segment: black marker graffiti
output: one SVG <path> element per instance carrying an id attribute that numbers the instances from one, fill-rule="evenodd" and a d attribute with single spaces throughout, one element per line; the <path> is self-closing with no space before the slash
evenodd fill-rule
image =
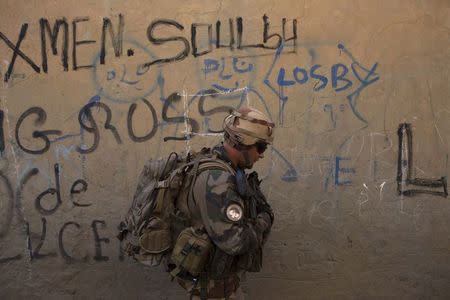
<path id="1" fill-rule="evenodd" d="M 54 167 L 55 183 L 55 188 L 50 188 L 39 194 L 35 200 L 35 207 L 41 214 L 45 215 L 49 215 L 54 213 L 62 203 L 61 191 L 60 180 L 61 182 L 60 169 L 60 165 L 55 163 Z M 86 181 L 82 179 L 78 179 L 73 182 L 70 191 L 70 197 L 74 205 L 80 207 L 87 207 L 93 204 L 85 204 L 79 203 L 73 200 L 74 195 L 83 193 L 87 191 L 88 185 Z M 50 208 L 44 208 L 41 202 L 43 197 L 49 194 L 52 195 L 56 194 L 56 201 L 54 205 Z M 38 169 L 33 169 L 34 171 L 33 175 L 38 173 Z"/>
<path id="2" fill-rule="evenodd" d="M 212 47 L 213 43 L 212 36 L 212 24 L 193 23 L 191 26 L 191 37 L 192 51 L 192 55 L 195 57 L 201 56 L 211 52 L 213 48 Z M 208 45 L 208 49 L 201 52 L 198 52 L 197 45 L 197 39 L 196 41 L 197 33 L 197 28 L 199 27 L 207 27 L 208 37 L 208 41 L 205 43 Z"/>
<path id="3" fill-rule="evenodd" d="M 92 65 L 84 65 L 78 66 L 77 61 L 76 49 L 78 45 L 89 44 L 96 43 L 96 41 L 92 40 L 84 40 L 78 41 L 77 38 L 77 23 L 89 21 L 89 17 L 82 17 L 78 18 L 75 18 L 72 22 L 73 39 L 72 58 L 73 70 L 75 70 L 85 68 L 91 68 L 94 66 Z"/>
<path id="4" fill-rule="evenodd" d="M 228 48 L 233 51 L 235 42 L 234 26 L 233 19 L 230 18 L 229 21 L 229 43 L 230 44 L 226 45 L 221 44 L 221 22 L 219 21 L 216 22 L 216 47 L 217 49 L 222 48 Z"/>
<path id="5" fill-rule="evenodd" d="M 43 72 L 48 73 L 47 57 L 46 38 L 46 32 L 50 36 L 51 46 L 52 51 L 53 55 L 57 55 L 57 39 L 61 25 L 63 29 L 63 44 L 62 48 L 61 59 L 64 69 L 64 71 L 68 71 L 68 33 L 69 27 L 66 18 L 56 20 L 53 26 L 53 30 L 51 30 L 49 22 L 47 19 L 41 18 L 40 21 L 41 46 L 42 66 Z"/>
<path id="6" fill-rule="evenodd" d="M 46 226 L 47 222 L 45 218 L 44 217 L 40 220 L 42 220 L 42 227 L 40 239 L 39 243 L 32 253 L 31 259 L 39 259 L 47 257 L 52 257 L 56 256 L 56 252 L 44 253 L 46 254 L 40 253 L 40 250 L 42 247 L 46 238 L 47 227 Z"/>
<path id="7" fill-rule="evenodd" d="M 266 46 L 267 48 L 272 49 L 276 49 L 280 47 L 282 43 L 283 39 L 280 35 L 276 33 L 272 34 L 269 35 L 269 29 L 270 23 L 269 23 L 267 15 L 264 15 L 263 18 L 264 27 L 263 36 L 263 43 L 265 44 L 271 39 L 275 37 L 277 40 L 276 44 L 273 46 Z M 283 18 L 283 38 L 285 35 L 285 26 L 286 20 L 287 19 Z M 296 36 L 296 27 L 295 25 L 294 35 Z"/>
<path id="8" fill-rule="evenodd" d="M 62 227 L 59 232 L 58 239 L 59 250 L 61 255 L 68 264 L 73 263 L 77 261 L 87 261 L 88 257 L 87 255 L 80 259 L 77 259 L 68 254 L 64 246 L 63 239 L 64 241 L 64 233 L 67 227 L 69 226 L 73 226 L 79 229 L 81 228 L 80 224 L 79 224 L 75 222 L 66 222 Z"/>
<path id="9" fill-rule="evenodd" d="M 33 260 L 33 253 L 31 239 L 31 235 L 30 226 L 28 222 L 26 222 L 24 227 L 25 229 L 27 245 L 28 254 L 30 261 Z"/>
<path id="10" fill-rule="evenodd" d="M 411 125 L 407 123 L 401 123 L 398 130 L 399 144 L 398 160 L 397 183 L 398 191 L 399 195 L 412 196 L 419 194 L 428 194 L 445 197 L 448 197 L 447 185 L 447 181 L 446 177 L 442 177 L 439 179 L 435 179 L 413 178 L 413 146 Z M 421 189 L 408 189 L 408 186 L 421 187 Z M 436 189 L 442 189 L 442 191 L 434 190 Z"/>
<path id="11" fill-rule="evenodd" d="M 85 180 L 81 179 L 77 179 L 73 184 L 70 191 L 70 198 L 71 198 L 74 205 L 80 207 L 87 207 L 92 205 L 91 203 L 85 204 L 83 204 L 73 200 L 74 195 L 86 192 L 88 187 L 88 183 Z M 81 185 L 81 188 L 78 188 L 78 185 Z"/>
<path id="12" fill-rule="evenodd" d="M 39 194 L 35 200 L 35 207 L 41 214 L 45 215 L 49 215 L 54 213 L 62 203 L 61 197 L 60 184 L 60 171 L 59 164 L 55 164 L 54 166 L 55 182 L 56 188 L 50 188 Z M 48 209 L 43 207 L 41 201 L 43 197 L 47 195 L 47 194 L 51 194 L 52 195 L 56 194 L 56 201 L 53 207 Z"/>
<path id="13" fill-rule="evenodd" d="M 127 123 L 128 133 L 132 141 L 137 142 L 144 142 L 151 139 L 156 133 L 156 132 L 158 128 L 158 119 L 156 111 L 151 103 L 147 100 L 143 98 L 141 100 L 144 102 L 149 109 L 152 115 L 153 125 L 153 126 L 150 132 L 144 136 L 140 137 L 136 136 L 133 130 L 133 116 L 135 111 L 137 107 L 136 103 L 131 104 L 128 111 Z"/>
<path id="14" fill-rule="evenodd" d="M 214 43 L 213 39 L 212 24 L 204 23 L 191 23 L 191 45 L 187 39 L 182 36 L 171 37 L 167 38 L 154 38 L 154 32 L 156 27 L 166 25 L 174 26 L 181 31 L 184 31 L 184 26 L 174 20 L 163 19 L 152 22 L 147 29 L 147 36 L 149 41 L 157 46 L 167 42 L 174 41 L 179 41 L 184 44 L 184 48 L 176 55 L 170 58 L 158 59 L 142 64 L 146 67 L 157 64 L 164 64 L 184 60 L 188 55 L 192 46 L 192 55 L 196 57 L 207 54 L 213 51 L 213 47 Z M 254 48 L 274 50 L 278 48 L 281 44 L 289 41 L 293 41 L 292 53 L 296 51 L 297 29 L 297 21 L 295 18 L 292 23 L 292 36 L 287 38 L 286 30 L 287 18 L 282 18 L 282 34 L 277 33 L 269 34 L 270 23 L 268 22 L 269 18 L 265 15 L 263 17 L 263 30 L 262 43 L 248 44 L 244 44 L 243 40 L 244 30 L 244 22 L 242 17 L 236 17 L 236 38 L 235 35 L 235 28 L 233 20 L 229 18 L 229 44 L 225 45 L 221 44 L 221 22 L 217 21 L 215 25 L 216 48 L 228 48 L 231 50 L 237 49 L 241 50 L 247 48 Z M 202 27 L 206 27 L 207 36 L 205 41 L 201 42 L 208 48 L 199 52 L 198 48 L 199 42 L 199 35 L 198 29 Z M 276 43 L 267 44 L 273 37 L 277 39 Z M 236 49 L 234 46 L 236 42 Z"/>
<path id="15" fill-rule="evenodd" d="M 39 251 L 42 245 L 38 246 L 37 250 L 33 253 L 32 249 L 31 238 L 30 230 L 28 222 L 26 222 L 22 213 L 22 208 L 21 204 L 22 194 L 23 188 L 30 178 L 38 173 L 38 169 L 34 168 L 26 173 L 20 181 L 18 186 L 15 192 L 15 198 L 11 184 L 9 180 L 4 174 L 0 172 L 0 177 L 5 184 L 9 200 L 7 206 L 6 221 L 0 229 L 0 239 L 6 236 L 10 228 L 13 215 L 13 207 L 15 207 L 18 223 L 24 227 L 27 240 L 27 244 L 30 261 L 36 253 L 37 257 L 41 257 Z M 23 256 L 20 254 L 10 257 L 0 258 L 0 264 L 5 263 L 12 260 L 20 260 Z M 45 239 L 45 235 L 44 228 L 41 235 L 41 239 Z"/>
<path id="16" fill-rule="evenodd" d="M 172 117 L 168 117 L 167 114 L 168 109 L 171 103 L 177 102 L 181 100 L 181 96 L 175 92 L 170 95 L 164 103 L 162 110 L 162 119 L 168 123 L 172 123 L 185 124 L 191 126 L 191 133 L 186 132 L 184 137 L 164 137 L 163 141 L 176 140 L 189 140 L 193 134 L 199 132 L 199 124 L 193 119 L 188 117 L 182 116 Z M 187 132 L 187 127 L 186 130 Z"/>
<path id="17" fill-rule="evenodd" d="M 24 23 L 21 28 L 18 39 L 17 43 L 14 45 L 1 31 L 0 34 L 0 38 L 7 44 L 9 48 L 13 50 L 13 55 L 9 64 L 7 72 L 5 73 L 4 80 L 6 82 L 8 81 L 13 71 L 14 66 L 16 58 L 19 56 L 23 59 L 33 68 L 35 72 L 40 73 L 40 68 L 27 56 L 20 50 L 20 47 L 21 43 L 25 37 L 27 32 L 28 24 Z"/>
<path id="18" fill-rule="evenodd" d="M 78 116 L 78 120 L 81 127 L 88 132 L 94 134 L 94 140 L 92 146 L 89 148 L 85 149 L 79 146 L 77 147 L 77 151 L 83 154 L 92 153 L 98 146 L 100 138 L 100 133 L 96 122 L 92 115 L 91 109 L 94 107 L 102 108 L 107 114 L 106 120 L 104 126 L 105 129 L 111 130 L 118 144 L 122 144 L 122 141 L 116 128 L 116 127 L 111 124 L 112 115 L 111 110 L 106 104 L 99 102 L 92 102 L 84 106 L 80 111 Z M 84 123 L 87 121 L 90 123 L 90 126 Z"/>
<path id="19" fill-rule="evenodd" d="M 175 20 L 167 19 L 158 19 L 151 22 L 147 28 L 147 39 L 156 46 L 172 42 L 181 43 L 182 47 L 178 53 L 172 57 L 160 58 L 146 62 L 142 62 L 141 68 L 147 68 L 152 65 L 160 65 L 184 60 L 192 50 L 192 55 L 196 57 L 210 53 L 215 49 L 228 48 L 232 51 L 236 49 L 241 50 L 247 48 L 257 48 L 265 50 L 274 50 L 284 43 L 292 41 L 292 52 L 296 52 L 297 30 L 297 19 L 292 20 L 291 37 L 287 37 L 287 18 L 282 18 L 282 30 L 278 33 L 269 33 L 270 25 L 268 15 L 263 15 L 263 33 L 259 43 L 244 44 L 244 20 L 241 16 L 234 19 L 228 19 L 228 45 L 220 43 L 223 36 L 221 21 L 217 20 L 215 24 L 215 43 L 213 39 L 213 23 L 191 23 L 190 40 L 182 35 L 167 36 L 155 34 L 160 29 L 166 27 L 174 27 L 183 33 L 185 26 Z M 69 24 L 67 18 L 63 17 L 56 20 L 52 29 L 47 18 L 39 19 L 42 65 L 43 73 L 48 73 L 47 37 L 49 37 L 53 55 L 58 55 L 57 44 L 58 37 L 61 27 L 63 32 L 62 41 L 61 61 L 64 70 L 68 71 Z M 100 42 L 100 64 L 105 64 L 106 50 L 106 40 L 108 32 L 114 49 L 115 56 L 120 57 L 123 52 L 122 46 L 125 23 L 123 14 L 119 14 L 116 32 L 113 28 L 113 23 L 108 17 L 103 18 Z M 0 31 L 0 37 L 14 53 L 4 77 L 5 83 L 9 80 L 13 71 L 17 56 L 19 56 L 29 64 L 35 72 L 40 73 L 40 67 L 34 63 L 31 59 L 20 50 L 20 46 L 26 35 L 28 27 L 28 23 L 23 23 L 16 44 L 12 42 Z M 77 33 L 79 23 L 91 21 L 89 17 L 77 17 L 72 20 L 72 70 L 93 68 L 93 65 L 78 65 L 77 48 L 82 45 L 94 44 L 97 40 L 78 40 Z M 198 34 L 201 27 L 206 27 L 207 34 L 206 39 Z M 128 57 L 133 55 L 132 49 L 128 49 L 127 53 Z M 197 49 L 199 45 L 207 48 L 202 50 Z"/>
<path id="20" fill-rule="evenodd" d="M 109 29 L 110 36 L 112 41 L 115 54 L 116 57 L 120 57 L 123 52 L 122 46 L 124 26 L 124 18 L 122 14 L 119 14 L 119 21 L 117 37 L 113 30 L 111 20 L 108 18 L 103 18 L 103 23 L 101 40 L 100 63 L 105 65 L 106 46 L 105 48 L 106 36 L 106 30 Z"/>
<path id="21" fill-rule="evenodd" d="M 100 238 L 98 231 L 97 224 L 101 224 L 103 228 L 107 226 L 106 225 L 105 221 L 101 220 L 93 220 L 91 226 L 93 230 L 95 238 L 95 251 L 96 253 L 94 257 L 94 260 L 99 261 L 108 261 L 110 257 L 104 256 L 102 254 L 101 242 L 103 242 L 107 244 L 110 242 L 109 238 Z"/>
<path id="22" fill-rule="evenodd" d="M 243 23 L 243 19 L 242 17 L 238 17 L 236 18 L 237 28 L 237 49 L 254 48 L 264 48 L 264 43 L 256 44 L 243 45 L 242 41 L 243 35 L 243 27 L 244 29 Z"/>
<path id="23" fill-rule="evenodd" d="M 3 218 L 0 224 L 0 240 L 4 238 L 9 232 L 14 214 L 21 232 L 26 240 L 26 255 L 20 254 L 0 257 L 0 265 L 12 261 L 27 258 L 31 261 L 44 258 L 57 256 L 57 251 L 47 251 L 43 254 L 42 250 L 48 239 L 48 223 L 45 217 L 41 217 L 41 229 L 39 234 L 33 233 L 29 222 L 27 222 L 23 215 L 22 202 L 22 192 L 29 180 L 39 173 L 38 168 L 31 168 L 23 175 L 14 193 L 11 182 L 7 176 L 0 170 L 0 195 L 2 195 L 0 206 Z M 46 215 L 54 213 L 62 203 L 61 186 L 61 168 L 58 163 L 54 165 L 55 181 L 55 188 L 50 188 L 39 194 L 35 201 L 35 206 L 40 213 Z M 85 262 L 90 258 L 88 254 L 82 257 L 74 257 L 70 253 L 69 248 L 64 245 L 65 238 L 73 244 L 73 237 L 66 237 L 75 229 L 82 233 L 83 229 L 79 223 L 74 221 L 66 222 L 58 231 L 58 242 L 59 253 L 66 263 Z M 95 261 L 107 261 L 111 258 L 102 254 L 102 243 L 111 243 L 109 238 L 100 236 L 98 229 L 106 227 L 106 222 L 102 220 L 93 220 L 91 224 L 91 229 L 94 235 L 95 255 L 93 257 Z M 80 194 L 87 191 L 88 185 L 86 181 L 79 179 L 72 184 L 70 191 L 71 198 L 76 194 Z M 56 196 L 56 202 L 49 208 L 44 208 L 42 204 L 43 197 L 50 194 Z M 119 260 L 123 262 L 124 256 L 123 250 L 119 249 Z M 88 206 L 92 204 L 86 204 L 76 203 L 76 206 Z M 23 253 L 23 249 L 18 251 Z"/>
<path id="24" fill-rule="evenodd" d="M 47 135 L 60 135 L 63 133 L 58 130 L 34 131 L 33 134 L 33 138 L 39 138 L 45 141 L 45 145 L 43 148 L 36 150 L 28 149 L 21 143 L 21 139 L 19 137 L 19 131 L 22 124 L 25 119 L 32 114 L 36 114 L 38 117 L 35 121 L 35 125 L 38 126 L 42 125 L 45 123 L 47 116 L 46 111 L 39 107 L 32 107 L 27 110 L 20 116 L 15 129 L 15 136 L 17 143 L 21 149 L 25 152 L 32 154 L 42 154 L 49 150 L 50 145 L 50 141 Z"/>
<path id="25" fill-rule="evenodd" d="M 147 34 L 148 40 L 152 43 L 156 45 L 161 45 L 167 42 L 176 41 L 181 41 L 184 45 L 184 49 L 182 50 L 176 55 L 172 57 L 168 58 L 157 59 L 143 64 L 143 67 L 148 67 L 152 65 L 160 64 L 169 63 L 182 60 L 188 56 L 190 49 L 189 41 L 185 38 L 181 36 L 172 37 L 164 38 L 158 38 L 154 37 L 154 31 L 158 26 L 162 26 L 166 25 L 173 26 L 181 31 L 185 28 L 179 23 L 173 20 L 161 19 L 152 22 L 147 29 Z"/>

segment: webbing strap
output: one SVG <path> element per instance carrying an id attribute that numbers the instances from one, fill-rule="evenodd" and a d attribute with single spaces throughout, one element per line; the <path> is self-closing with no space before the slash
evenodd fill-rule
<path id="1" fill-rule="evenodd" d="M 173 269 L 170 273 L 170 274 L 172 277 L 176 277 L 182 270 L 180 266 L 177 266 L 177 267 Z"/>
<path id="2" fill-rule="evenodd" d="M 170 183 L 168 179 L 161 181 L 159 181 L 157 182 L 155 187 L 158 188 L 167 188 L 169 187 L 169 183 Z"/>
<path id="3" fill-rule="evenodd" d="M 225 300 L 228 300 L 229 298 L 227 295 L 227 278 L 223 280 L 223 284 L 224 292 Z"/>
<path id="4" fill-rule="evenodd" d="M 197 172 L 199 167 L 200 161 L 200 157 L 197 157 L 195 160 L 193 170 L 193 177 L 191 182 L 190 183 L 190 187 L 189 191 L 188 198 L 192 196 L 193 191 L 195 182 L 197 177 Z"/>
<path id="5" fill-rule="evenodd" d="M 206 300 L 208 296 L 208 292 L 207 288 L 208 282 L 208 277 L 206 272 L 202 272 L 200 276 L 200 296 L 201 300 Z"/>

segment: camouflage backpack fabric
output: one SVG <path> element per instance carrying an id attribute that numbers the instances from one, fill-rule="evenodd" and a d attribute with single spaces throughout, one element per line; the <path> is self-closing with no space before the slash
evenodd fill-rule
<path id="1" fill-rule="evenodd" d="M 208 148 L 204 148 L 198 153 L 191 153 L 181 158 L 177 153 L 173 152 L 166 158 L 147 160 L 138 179 L 138 183 L 131 206 L 124 219 L 120 224 L 118 237 L 125 252 L 136 260 L 148 266 L 159 266 L 164 259 L 170 258 L 175 243 L 181 231 L 191 225 L 190 220 L 180 220 L 176 206 L 177 201 L 182 197 L 186 200 L 191 190 L 197 174 L 207 169 L 217 168 L 232 171 L 231 167 L 219 158 Z"/>

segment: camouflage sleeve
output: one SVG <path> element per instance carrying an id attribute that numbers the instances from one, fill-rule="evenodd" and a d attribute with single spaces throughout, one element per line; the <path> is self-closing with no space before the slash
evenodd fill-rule
<path id="1" fill-rule="evenodd" d="M 234 176 L 228 172 L 221 170 L 208 170 L 199 174 L 194 186 L 194 198 L 200 211 L 201 217 L 206 230 L 214 244 L 229 255 L 237 255 L 260 248 L 263 243 L 264 235 L 270 228 L 272 224 L 268 213 L 260 213 L 255 221 L 251 221 L 245 216 L 244 201 L 238 193 Z M 244 215 L 240 220 L 236 221 L 231 220 L 227 215 L 227 210 L 231 205 L 239 206 Z"/>

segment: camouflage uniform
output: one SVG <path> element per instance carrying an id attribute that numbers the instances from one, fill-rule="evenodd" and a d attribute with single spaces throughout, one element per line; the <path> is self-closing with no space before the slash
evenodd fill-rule
<path id="1" fill-rule="evenodd" d="M 236 176 L 222 169 L 213 169 L 201 172 L 197 177 L 191 195 L 187 201 L 188 213 L 194 225 L 203 226 L 214 245 L 214 250 L 206 269 L 207 281 L 208 299 L 218 299 L 222 298 L 233 299 L 239 286 L 240 275 L 246 271 L 259 271 L 262 261 L 262 247 L 270 231 L 272 224 L 271 212 L 258 211 L 258 207 L 253 207 L 253 215 L 251 201 L 245 191 L 248 187 L 243 170 L 237 170 Z M 192 294 L 194 299 L 200 295 L 200 282 L 195 282 L 179 279 L 180 284 Z M 232 221 L 227 215 L 227 210 L 231 205 L 239 206 L 243 215 L 239 221 Z M 222 145 L 218 145 L 212 150 L 219 159 L 231 164 Z M 243 179 L 242 183 L 238 183 L 237 178 L 240 174 Z"/>

